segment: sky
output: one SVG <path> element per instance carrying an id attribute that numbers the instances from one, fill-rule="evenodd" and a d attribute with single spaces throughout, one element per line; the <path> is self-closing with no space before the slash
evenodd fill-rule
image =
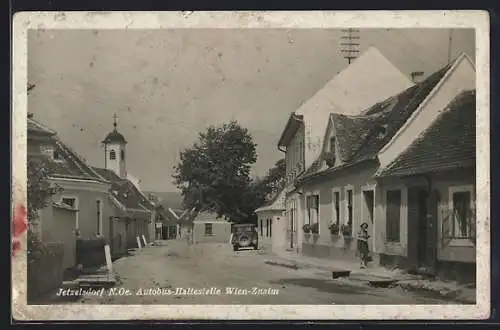
<path id="1" fill-rule="evenodd" d="M 252 134 L 257 145 L 258 160 L 253 167 L 253 175 L 264 176 L 277 160 L 284 156 L 276 145 L 290 113 L 296 110 L 339 72 L 349 65 L 340 49 L 342 31 L 337 29 L 165 29 L 161 30 L 30 30 L 28 37 L 28 81 L 36 86 L 28 96 L 28 109 L 37 119 L 56 131 L 61 139 L 94 166 L 104 167 L 104 150 L 100 143 L 112 129 L 113 115 L 118 115 L 118 129 L 127 139 L 127 171 L 140 181 L 141 188 L 150 191 L 177 191 L 172 181 L 173 167 L 179 160 L 179 152 L 196 142 L 198 132 L 205 130 L 210 125 L 217 125 L 235 119 Z M 372 45 L 407 76 L 414 71 L 423 71 L 427 76 L 448 63 L 450 29 L 363 29 L 359 31 L 360 54 Z M 464 51 L 475 60 L 474 29 L 458 29 L 452 31 L 451 54 L 452 59 Z"/>

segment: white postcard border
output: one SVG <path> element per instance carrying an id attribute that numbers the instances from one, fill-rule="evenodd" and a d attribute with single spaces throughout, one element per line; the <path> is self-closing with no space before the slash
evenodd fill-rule
<path id="1" fill-rule="evenodd" d="M 294 320 L 411 319 L 480 319 L 490 317 L 490 220 L 489 115 L 490 67 L 489 16 L 486 11 L 342 11 L 336 12 L 328 11 L 282 12 L 22 12 L 15 15 L 13 21 L 13 32 L 12 75 L 13 79 L 12 148 L 12 187 L 13 191 L 12 205 L 27 205 L 26 163 L 27 107 L 27 29 L 152 29 L 185 28 L 342 28 L 350 27 L 363 28 L 474 28 L 476 32 L 477 136 L 477 254 L 477 305 L 261 305 L 128 305 L 124 308 L 116 305 L 63 305 L 35 306 L 26 304 L 26 234 L 21 239 L 22 251 L 12 259 L 12 301 L 13 317 L 18 320 L 116 320 L 149 319 L 180 320 L 193 319 L 261 319 Z"/>

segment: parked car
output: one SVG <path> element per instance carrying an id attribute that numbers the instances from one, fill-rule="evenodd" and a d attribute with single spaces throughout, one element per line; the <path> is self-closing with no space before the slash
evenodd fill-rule
<path id="1" fill-rule="evenodd" d="M 257 251 L 258 247 L 258 233 L 255 225 L 251 224 L 233 224 L 231 243 L 234 251 L 238 251 L 241 248 L 252 248 Z"/>

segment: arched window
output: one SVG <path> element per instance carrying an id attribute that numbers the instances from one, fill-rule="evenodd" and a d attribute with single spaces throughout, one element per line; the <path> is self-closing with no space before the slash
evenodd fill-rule
<path id="1" fill-rule="evenodd" d="M 124 150 L 121 150 L 121 160 L 124 160 L 125 156 L 125 154 Z"/>
<path id="2" fill-rule="evenodd" d="M 110 160 L 115 160 L 116 158 L 116 152 L 113 150 L 111 150 L 109 156 Z"/>

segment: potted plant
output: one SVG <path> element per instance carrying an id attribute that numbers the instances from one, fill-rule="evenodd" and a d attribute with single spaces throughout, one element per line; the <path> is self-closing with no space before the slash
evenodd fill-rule
<path id="1" fill-rule="evenodd" d="M 334 222 L 327 228 L 329 228 L 331 235 L 338 235 L 339 233 L 339 224 Z"/>
<path id="2" fill-rule="evenodd" d="M 308 234 L 311 233 L 312 227 L 311 229 L 311 225 L 307 224 L 304 224 L 302 228 L 304 232 L 304 233 Z"/>

